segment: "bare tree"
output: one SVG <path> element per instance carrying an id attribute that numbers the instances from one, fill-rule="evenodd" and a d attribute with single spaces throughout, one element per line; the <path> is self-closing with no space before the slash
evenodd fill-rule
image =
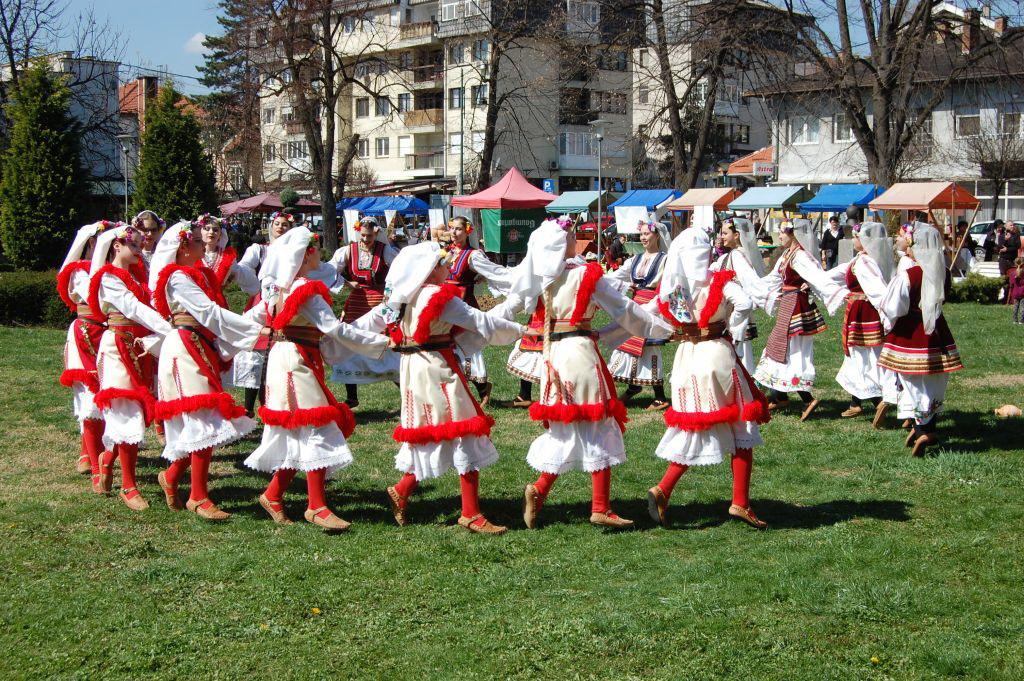
<path id="1" fill-rule="evenodd" d="M 870 181 L 887 186 L 907 175 L 907 154 L 920 145 L 935 109 L 947 97 L 953 85 L 968 78 L 1001 78 L 1020 70 L 1021 31 L 1008 29 L 1006 17 L 983 22 L 980 10 L 958 10 L 950 3 L 907 0 L 784 0 L 789 23 L 807 63 L 799 77 L 789 63 L 777 70 L 775 83 L 761 92 L 782 99 L 801 102 L 811 111 L 827 97 L 840 105 L 857 145 L 865 158 Z M 1000 14 L 1000 3 L 988 3 L 987 13 Z M 1016 3 L 1006 2 L 1007 13 L 1017 15 Z"/>
<path id="2" fill-rule="evenodd" d="M 979 176 L 991 184 L 993 193 L 991 219 L 996 219 L 1000 199 L 1003 189 L 1010 180 L 1024 178 L 1024 139 L 1019 128 L 1019 114 L 1013 114 L 1016 126 L 1005 130 L 994 129 L 984 130 L 975 135 L 966 136 L 958 139 L 951 149 L 954 162 L 966 162 L 976 167 Z"/>

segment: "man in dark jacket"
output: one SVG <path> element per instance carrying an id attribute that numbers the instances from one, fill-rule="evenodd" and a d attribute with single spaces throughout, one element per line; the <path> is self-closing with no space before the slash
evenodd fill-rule
<path id="1" fill-rule="evenodd" d="M 1005 237 L 1004 231 L 1004 223 L 1001 219 L 997 219 L 993 223 L 990 229 L 987 233 L 983 243 L 984 255 L 984 260 L 989 263 L 998 257 L 999 249 L 1002 248 Z"/>
<path id="2" fill-rule="evenodd" d="M 839 254 L 839 244 L 844 237 L 844 233 L 842 227 L 840 226 L 838 217 L 834 216 L 829 218 L 829 224 L 822 237 L 819 246 L 825 269 L 831 269 L 837 266 Z"/>
<path id="3" fill-rule="evenodd" d="M 1016 225 L 1011 221 L 1006 226 L 1003 244 L 998 251 L 998 261 L 1000 274 L 1005 276 L 1010 268 L 1013 267 L 1021 246 L 1021 239 L 1019 231 Z"/>

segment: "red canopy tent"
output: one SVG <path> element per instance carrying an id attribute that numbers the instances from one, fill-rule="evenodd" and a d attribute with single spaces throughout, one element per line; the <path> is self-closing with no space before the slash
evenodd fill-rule
<path id="1" fill-rule="evenodd" d="M 493 253 L 524 253 L 529 236 L 532 232 L 546 217 L 544 207 L 558 197 L 532 185 L 517 168 L 512 167 L 498 183 L 477 194 L 454 197 L 451 202 L 452 206 L 481 209 L 481 230 L 485 251 Z"/>
<path id="2" fill-rule="evenodd" d="M 517 168 L 512 167 L 502 179 L 487 189 L 475 194 L 453 197 L 450 205 L 471 208 L 508 209 L 519 209 L 542 208 L 558 197 L 531 185 Z"/>
<path id="3" fill-rule="evenodd" d="M 251 197 L 221 205 L 219 209 L 222 216 L 228 216 L 245 213 L 271 213 L 281 209 L 283 205 L 278 195 L 270 193 L 262 193 Z M 302 212 L 315 213 L 320 212 L 320 204 L 306 199 L 300 199 L 296 207 L 302 210 Z"/>

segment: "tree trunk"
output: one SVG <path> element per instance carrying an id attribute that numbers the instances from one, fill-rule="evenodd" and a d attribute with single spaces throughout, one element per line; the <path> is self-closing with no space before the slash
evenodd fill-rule
<path id="1" fill-rule="evenodd" d="M 991 219 L 994 221 L 997 217 L 997 213 L 999 206 L 999 201 L 1005 181 L 997 180 L 993 179 L 993 204 L 991 214 Z"/>
<path id="2" fill-rule="evenodd" d="M 682 185 L 686 174 L 684 163 L 686 154 L 679 99 L 676 90 L 669 55 L 669 49 L 662 0 L 652 0 L 651 9 L 651 18 L 656 30 L 655 49 L 659 64 L 659 73 L 666 100 L 666 110 L 672 142 L 672 164 L 673 186 L 678 188 Z"/>
<path id="3" fill-rule="evenodd" d="M 683 181 L 676 184 L 675 188 L 686 191 L 694 187 L 701 171 L 706 150 L 707 143 L 714 117 L 714 110 L 717 97 L 717 90 L 719 79 L 717 66 L 708 79 L 704 105 L 692 156 Z"/>
<path id="4" fill-rule="evenodd" d="M 502 57 L 502 49 L 498 41 L 492 40 L 490 60 L 488 64 L 486 81 L 488 90 L 488 97 L 485 120 L 483 147 L 480 157 L 478 172 L 474 192 L 482 191 L 491 185 L 491 170 L 496 143 L 497 121 L 500 105 L 497 90 L 497 85 L 500 69 L 500 61 Z M 463 107 L 467 105 L 465 94 L 463 92 Z M 461 142 L 464 146 L 466 142 L 464 138 Z M 458 191 L 463 191 L 461 186 Z"/>
<path id="5" fill-rule="evenodd" d="M 325 250 L 332 254 L 337 250 L 339 244 L 337 222 L 336 206 L 333 182 L 330 172 L 319 176 L 319 186 L 321 197 L 321 206 L 323 221 L 324 245 Z"/>

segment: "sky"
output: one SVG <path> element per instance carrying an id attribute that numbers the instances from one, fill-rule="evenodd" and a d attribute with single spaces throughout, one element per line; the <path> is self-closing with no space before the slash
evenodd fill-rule
<path id="1" fill-rule="evenodd" d="M 195 79 L 200 76 L 195 67 L 202 63 L 202 42 L 205 35 L 218 33 L 215 8 L 216 0 L 71 0 L 71 12 L 92 5 L 99 21 L 109 18 L 111 27 L 119 31 L 124 39 L 121 52 L 122 67 L 122 79 L 130 79 L 138 75 L 138 67 L 170 72 L 179 89 L 188 94 L 198 94 L 207 91 Z"/>

